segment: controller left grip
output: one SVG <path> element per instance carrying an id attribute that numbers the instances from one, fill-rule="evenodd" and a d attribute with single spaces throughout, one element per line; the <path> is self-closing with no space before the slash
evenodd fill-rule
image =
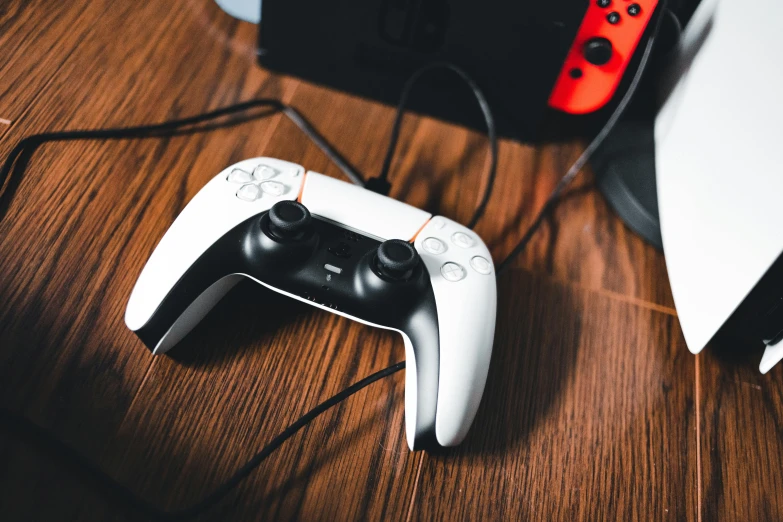
<path id="1" fill-rule="evenodd" d="M 223 296 L 241 280 L 243 276 L 239 274 L 230 274 L 222 277 L 208 286 L 194 298 L 191 297 L 192 289 L 185 289 L 181 287 L 175 287 L 167 296 L 147 323 L 142 327 L 134 332 L 150 350 L 155 355 L 165 353 L 185 337 L 207 314 Z"/>
<path id="2" fill-rule="evenodd" d="M 214 306 L 243 276 L 242 265 L 233 232 L 229 233 L 206 250 L 169 289 L 160 300 L 150 301 L 151 295 L 134 289 L 129 302 L 126 314 L 126 324 L 144 343 L 155 354 L 165 353 L 189 333 L 207 314 Z M 139 309 L 153 310 L 143 324 L 132 323 L 127 317 L 134 317 L 134 312 Z M 155 270 L 156 264 L 145 266 L 144 271 Z M 154 278 L 155 274 L 148 274 Z"/>

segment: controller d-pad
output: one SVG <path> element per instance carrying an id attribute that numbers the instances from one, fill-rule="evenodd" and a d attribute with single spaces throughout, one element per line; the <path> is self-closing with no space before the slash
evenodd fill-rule
<path id="1" fill-rule="evenodd" d="M 237 197 L 241 200 L 251 202 L 260 198 L 265 194 L 274 197 L 278 197 L 284 194 L 289 190 L 287 185 L 275 179 L 271 179 L 281 174 L 280 170 L 264 164 L 259 164 L 251 172 L 242 168 L 235 168 L 227 175 L 226 180 L 230 183 L 238 184 L 242 185 L 236 193 Z"/>
<path id="2" fill-rule="evenodd" d="M 263 192 L 272 196 L 276 197 L 280 196 L 285 193 L 286 188 L 285 185 L 277 181 L 266 181 L 260 184 L 260 188 Z"/>
<path id="3" fill-rule="evenodd" d="M 227 181 L 234 183 L 239 183 L 243 184 L 252 182 L 253 178 L 252 174 L 239 168 L 235 168 L 228 174 Z"/>
<path id="4" fill-rule="evenodd" d="M 260 182 L 268 180 L 275 177 L 279 174 L 278 170 L 267 165 L 259 164 L 253 171 L 253 176 L 256 180 Z"/>
<path id="5" fill-rule="evenodd" d="M 248 183 L 239 188 L 236 195 L 240 200 L 251 202 L 257 200 L 261 195 L 261 190 L 256 184 Z"/>

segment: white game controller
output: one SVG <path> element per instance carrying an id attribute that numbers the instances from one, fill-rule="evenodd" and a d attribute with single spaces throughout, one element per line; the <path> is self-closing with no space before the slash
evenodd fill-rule
<path id="1" fill-rule="evenodd" d="M 242 277 L 249 277 L 271 290 L 365 324 L 399 332 L 404 338 L 407 365 L 405 399 L 407 440 L 411 449 L 457 445 L 464 439 L 475 416 L 484 389 L 493 343 L 497 303 L 495 273 L 489 250 L 473 231 L 447 218 L 437 217 L 398 201 L 317 173 L 305 171 L 300 165 L 270 158 L 255 158 L 236 163 L 213 178 L 182 211 L 152 253 L 132 292 L 125 316 L 126 323 L 155 354 L 163 353 L 179 342 Z"/>

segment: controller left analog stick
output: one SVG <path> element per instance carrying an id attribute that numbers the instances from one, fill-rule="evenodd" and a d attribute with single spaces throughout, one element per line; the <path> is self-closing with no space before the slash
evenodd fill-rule
<path id="1" fill-rule="evenodd" d="M 300 238 L 309 230 L 311 222 L 311 216 L 307 208 L 299 202 L 287 200 L 276 203 L 269 211 L 269 228 L 271 233 L 276 237 L 282 239 L 293 239 Z"/>

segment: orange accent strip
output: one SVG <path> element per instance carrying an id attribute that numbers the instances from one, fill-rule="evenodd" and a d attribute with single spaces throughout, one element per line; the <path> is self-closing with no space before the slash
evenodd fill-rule
<path id="1" fill-rule="evenodd" d="M 409 242 L 413 243 L 421 231 L 425 228 L 427 224 L 431 221 L 432 217 L 431 217 L 422 225 L 409 241 Z"/>
<path id="2" fill-rule="evenodd" d="M 302 184 L 301 185 L 299 193 L 296 200 L 297 202 L 301 203 L 303 193 L 305 185 L 307 173 L 307 171 L 306 170 L 303 174 Z"/>

